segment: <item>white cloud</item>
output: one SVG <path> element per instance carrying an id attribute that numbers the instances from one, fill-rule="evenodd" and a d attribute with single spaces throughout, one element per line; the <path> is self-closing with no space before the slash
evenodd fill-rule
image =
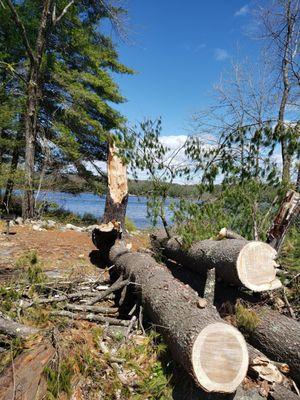
<path id="1" fill-rule="evenodd" d="M 215 51 L 214 56 L 215 54 L 215 59 L 218 61 L 223 61 L 229 58 L 230 56 L 227 50 L 225 49 L 220 48 L 216 48 Z"/>
<path id="2" fill-rule="evenodd" d="M 244 16 L 248 14 L 250 10 L 249 5 L 246 4 L 246 5 L 242 7 L 238 10 L 235 12 L 234 16 L 236 17 L 240 16 Z"/>

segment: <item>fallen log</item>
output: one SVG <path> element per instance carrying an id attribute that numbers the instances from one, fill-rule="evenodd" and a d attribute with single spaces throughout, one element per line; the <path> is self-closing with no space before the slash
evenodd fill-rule
<path id="1" fill-rule="evenodd" d="M 205 275 L 208 269 L 215 268 L 217 275 L 222 278 L 225 282 L 240 286 L 242 285 L 249 289 L 257 292 L 276 289 L 281 287 L 281 282 L 276 276 L 276 264 L 275 260 L 277 253 L 271 246 L 265 243 L 256 241 L 248 241 L 241 239 L 205 240 L 194 243 L 189 249 L 184 249 L 179 238 L 174 237 L 168 240 L 160 235 L 154 234 L 151 237 L 154 249 L 162 248 L 165 256 L 202 275 Z"/>
<path id="2" fill-rule="evenodd" d="M 262 307 L 256 312 L 258 319 L 256 327 L 249 333 L 248 338 L 249 342 L 256 348 L 260 350 L 273 360 L 288 364 L 290 371 L 290 375 L 295 382 L 300 383 L 300 323 L 277 312 L 266 307 Z"/>
<path id="3" fill-rule="evenodd" d="M 268 400 L 299 400 L 300 397 L 295 393 L 290 390 L 288 390 L 283 386 L 278 384 L 274 384 L 270 389 L 269 393 L 268 394 Z"/>
<path id="4" fill-rule="evenodd" d="M 116 268 L 136 284 L 136 290 L 149 317 L 162 333 L 175 360 L 177 360 L 193 378 L 197 385 L 201 386 L 205 391 L 214 392 L 230 393 L 234 392 L 245 376 L 248 366 L 248 352 L 243 336 L 232 326 L 223 322 L 214 307 L 208 304 L 203 308 L 198 307 L 199 297 L 192 289 L 174 278 L 167 268 L 157 263 L 149 254 L 130 252 L 123 242 L 118 242 L 112 248 L 109 255 L 110 260 Z"/>
<path id="5" fill-rule="evenodd" d="M 3 372 L 0 377 L 0 396 L 1 400 L 23 399 L 26 400 L 41 400 L 45 398 L 47 390 L 47 385 L 43 376 L 44 368 L 54 355 L 55 350 L 50 343 L 45 342 L 38 345 L 31 350 L 25 351 L 16 358 Z"/>
<path id="6" fill-rule="evenodd" d="M 300 193 L 293 191 L 294 190 L 289 190 L 281 205 L 272 225 L 268 232 L 267 241 L 274 249 L 279 252 L 283 242 L 290 227 L 293 222 L 300 213 Z"/>
<path id="7" fill-rule="evenodd" d="M 6 319 L 0 317 L 0 332 L 11 337 L 17 337 L 23 339 L 25 339 L 32 335 L 38 334 L 39 330 L 39 329 L 31 327 Z"/>

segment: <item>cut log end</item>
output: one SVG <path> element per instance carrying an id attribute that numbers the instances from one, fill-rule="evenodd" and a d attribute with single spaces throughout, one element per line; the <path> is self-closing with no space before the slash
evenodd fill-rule
<path id="1" fill-rule="evenodd" d="M 201 387 L 208 392 L 215 392 L 230 393 L 234 392 L 246 376 L 249 360 L 247 346 L 241 333 L 231 326 L 221 322 L 217 322 L 209 325 L 202 330 L 198 335 L 194 343 L 192 350 L 192 356 L 193 372 Z"/>
<path id="2" fill-rule="evenodd" d="M 276 279 L 276 264 L 275 259 L 278 253 L 269 245 L 262 242 L 248 242 L 242 249 L 237 260 L 237 271 L 239 279 L 244 286 L 254 291 L 259 292 L 269 290 L 273 290 L 281 287 L 281 283 L 277 277 Z"/>

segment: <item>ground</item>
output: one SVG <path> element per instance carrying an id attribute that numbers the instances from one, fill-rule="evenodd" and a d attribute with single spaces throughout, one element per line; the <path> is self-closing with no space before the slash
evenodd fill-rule
<path id="1" fill-rule="evenodd" d="M 44 271 L 51 277 L 69 276 L 74 274 L 85 276 L 95 276 L 100 271 L 91 263 L 89 255 L 95 248 L 92 242 L 90 233 L 70 230 L 63 231 L 58 229 L 39 231 L 33 230 L 31 225 L 26 226 L 15 226 L 10 229 L 10 235 L 0 234 L 0 281 L 7 278 L 16 271 L 16 261 L 26 252 L 32 250 L 36 250 L 38 256 L 43 266 Z M 134 250 L 147 246 L 147 233 L 138 237 L 131 235 L 128 240 L 131 242 Z M 0 228 L 3 232 L 5 231 L 4 224 Z"/>

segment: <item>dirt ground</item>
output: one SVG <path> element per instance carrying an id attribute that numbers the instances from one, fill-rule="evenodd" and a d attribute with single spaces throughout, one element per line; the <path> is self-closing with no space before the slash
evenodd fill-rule
<path id="1" fill-rule="evenodd" d="M 39 261 L 41 261 L 45 270 L 50 277 L 57 278 L 81 274 L 85 276 L 97 276 L 98 268 L 91 263 L 90 256 L 91 252 L 96 250 L 91 238 L 91 234 L 86 232 L 79 232 L 70 230 L 64 231 L 57 229 L 42 231 L 37 231 L 33 230 L 31 225 L 25 226 L 15 226 L 11 228 L 11 234 L 7 235 L 3 233 L 5 230 L 3 224 L 0 228 L 1 232 L 0 237 L 0 280 L 4 279 L 16 271 L 16 261 L 28 251 L 32 250 L 36 250 Z M 141 247 L 147 247 L 147 235 L 145 234 L 138 237 L 130 235 L 128 239 L 132 243 L 133 251 Z"/>

